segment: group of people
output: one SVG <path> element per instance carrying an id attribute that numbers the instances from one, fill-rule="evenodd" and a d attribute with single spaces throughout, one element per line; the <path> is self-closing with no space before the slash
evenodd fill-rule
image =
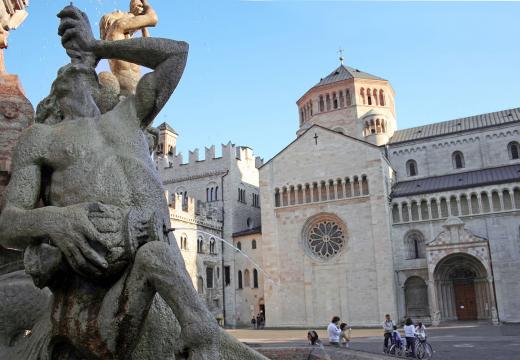
<path id="1" fill-rule="evenodd" d="M 348 347 L 352 337 L 351 329 L 346 322 L 341 323 L 341 320 L 339 316 L 334 316 L 328 326 L 327 331 L 330 345 L 337 346 Z M 422 322 L 418 322 L 415 326 L 411 318 L 407 318 L 404 327 L 404 337 L 406 340 L 406 348 L 411 357 L 415 357 L 415 340 L 417 336 L 421 342 L 426 340 L 426 329 Z M 386 314 L 383 324 L 384 334 L 384 352 L 388 352 L 389 347 L 393 344 L 403 345 L 403 339 L 397 328 L 397 326 L 391 318 L 390 314 Z M 312 344 L 314 344 L 312 332 L 309 332 L 308 337 Z M 315 336 L 317 340 L 317 334 Z"/>
<path id="2" fill-rule="evenodd" d="M 253 316 L 251 320 L 251 325 L 253 329 L 263 329 L 265 325 L 265 318 L 262 312 L 261 312 L 255 317 Z"/>
<path id="3" fill-rule="evenodd" d="M 422 322 L 419 322 L 415 325 L 410 317 L 405 320 L 404 330 L 404 334 L 406 341 L 406 349 L 411 357 L 415 357 L 415 338 L 418 337 L 420 341 L 426 341 L 426 328 Z M 390 315 L 386 313 L 383 324 L 384 334 L 384 352 L 388 352 L 390 345 L 395 343 L 400 346 L 403 341 L 401 336 L 397 328 Z"/>
<path id="4" fill-rule="evenodd" d="M 327 329 L 329 339 L 329 343 L 334 346 L 348 347 L 351 339 L 351 329 L 346 322 L 340 323 L 341 320 L 339 316 L 334 316 L 328 326 Z"/>

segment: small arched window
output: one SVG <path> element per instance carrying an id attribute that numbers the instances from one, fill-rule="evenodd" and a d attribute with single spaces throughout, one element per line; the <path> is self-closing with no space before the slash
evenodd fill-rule
<path id="1" fill-rule="evenodd" d="M 243 288 L 242 277 L 242 271 L 239 270 L 238 273 L 238 289 L 242 289 Z"/>
<path id="2" fill-rule="evenodd" d="M 324 110 L 324 100 L 322 95 L 320 95 L 319 100 L 319 112 L 323 112 Z"/>
<path id="3" fill-rule="evenodd" d="M 518 142 L 514 141 L 508 144 L 508 150 L 510 159 L 514 160 L 516 159 L 520 159 L 520 145 Z"/>
<path id="4" fill-rule="evenodd" d="M 365 105 L 366 102 L 365 97 L 365 90 L 366 89 L 362 88 L 360 90 L 360 97 L 361 95 L 363 105 Z"/>
<path id="5" fill-rule="evenodd" d="M 252 245 L 252 249 L 256 249 L 257 247 L 257 243 L 255 239 L 253 239 L 252 242 L 251 247 Z"/>
<path id="6" fill-rule="evenodd" d="M 417 259 L 425 257 L 425 243 L 423 235 L 417 231 L 412 231 L 406 236 L 405 241 L 406 255 L 406 259 Z"/>
<path id="7" fill-rule="evenodd" d="M 241 242 L 239 242 L 241 241 L 237 242 L 236 246 L 238 250 L 242 250 Z"/>
<path id="8" fill-rule="evenodd" d="M 418 175 L 418 170 L 416 161 L 411 159 L 412 160 L 408 160 L 406 164 L 407 172 L 408 176 L 414 176 Z"/>
<path id="9" fill-rule="evenodd" d="M 457 151 L 452 154 L 453 167 L 456 169 L 460 169 L 465 167 L 464 158 L 464 157 L 462 153 L 463 152 Z"/>
<path id="10" fill-rule="evenodd" d="M 214 238 L 211 238 L 210 241 L 210 254 L 216 254 L 216 243 Z"/>
<path id="11" fill-rule="evenodd" d="M 199 253 L 203 253 L 203 238 L 201 237 L 199 237 L 197 241 L 197 252 Z"/>
<path id="12" fill-rule="evenodd" d="M 379 90 L 379 102 L 380 106 L 385 106 L 384 94 L 383 90 Z"/>
<path id="13" fill-rule="evenodd" d="M 259 287 L 258 282 L 258 272 L 255 268 L 253 271 L 253 288 L 257 288 Z"/>
<path id="14" fill-rule="evenodd" d="M 371 89 L 367 89 L 367 99 L 368 105 L 372 105 L 372 102 Z"/>

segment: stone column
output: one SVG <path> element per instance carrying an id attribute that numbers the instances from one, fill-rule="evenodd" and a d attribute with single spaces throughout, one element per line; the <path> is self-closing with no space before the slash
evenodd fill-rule
<path id="1" fill-rule="evenodd" d="M 440 318 L 441 320 L 439 305 L 437 296 L 437 292 L 435 286 L 435 281 L 433 278 L 433 274 L 429 274 L 428 287 L 428 291 L 430 308 L 430 312 L 432 320 L 432 325 L 437 327 L 440 323 Z"/>

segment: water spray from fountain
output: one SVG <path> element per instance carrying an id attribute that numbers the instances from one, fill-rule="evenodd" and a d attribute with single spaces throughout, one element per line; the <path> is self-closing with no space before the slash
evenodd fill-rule
<path id="1" fill-rule="evenodd" d="M 274 280 L 269 273 L 268 273 L 257 263 L 249 256 L 242 251 L 242 250 L 238 248 L 228 241 L 220 237 L 208 232 L 203 231 L 198 229 L 188 228 L 173 228 L 172 231 L 196 231 L 200 233 L 205 234 L 219 240 L 228 246 L 232 248 L 243 256 L 251 263 L 254 265 L 264 274 L 268 281 L 269 281 L 276 285 L 279 285 L 279 280 L 277 281 Z"/>

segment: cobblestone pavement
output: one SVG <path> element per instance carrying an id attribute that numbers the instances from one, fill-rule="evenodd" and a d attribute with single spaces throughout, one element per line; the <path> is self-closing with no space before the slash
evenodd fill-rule
<path id="1" fill-rule="evenodd" d="M 457 323 L 447 326 L 427 329 L 429 340 L 434 350 L 434 358 L 445 360 L 513 360 L 520 359 L 520 324 L 504 324 L 499 326 L 477 323 Z M 300 345 L 306 344 L 306 330 L 270 330 L 237 329 L 228 331 L 240 340 L 254 347 L 263 346 L 277 346 Z M 380 329 L 352 329 L 353 338 L 351 346 L 354 349 L 377 353 L 382 353 L 382 334 Z M 318 332 L 321 339 L 326 339 L 326 331 L 320 329 Z"/>

